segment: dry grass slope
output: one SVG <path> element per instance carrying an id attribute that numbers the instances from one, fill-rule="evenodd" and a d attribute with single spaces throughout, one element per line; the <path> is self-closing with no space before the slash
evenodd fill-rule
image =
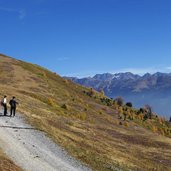
<path id="1" fill-rule="evenodd" d="M 0 150 L 0 171 L 22 171 L 22 169 L 21 169 L 17 166 L 5 156 L 3 152 Z"/>
<path id="2" fill-rule="evenodd" d="M 167 171 L 171 170 L 171 138 L 161 135 L 160 130 L 158 130 L 158 124 L 157 120 L 147 120 L 146 122 L 142 122 L 141 115 L 137 116 L 128 112 L 126 114 L 136 118 L 124 120 L 118 117 L 121 113 L 123 115 L 124 109 L 119 107 L 114 103 L 107 103 L 107 105 L 99 99 L 104 97 L 103 93 L 99 93 L 81 86 L 77 85 L 70 81 L 66 80 L 51 72 L 39 66 L 10 58 L 0 54 L 0 96 L 7 94 L 9 97 L 15 95 L 20 101 L 19 109 L 25 116 L 28 122 L 43 131 L 57 143 L 63 147 L 73 156 L 87 164 L 95 170 L 102 171 L 129 170 L 152 170 L 159 171 L 163 170 Z M 166 128 L 164 120 L 161 124 Z M 166 132 L 171 128 L 168 125 Z M 149 129 L 148 127 L 149 123 L 151 124 Z"/>

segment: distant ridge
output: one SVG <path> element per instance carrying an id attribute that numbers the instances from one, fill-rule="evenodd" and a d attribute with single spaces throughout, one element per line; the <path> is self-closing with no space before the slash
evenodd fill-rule
<path id="1" fill-rule="evenodd" d="M 93 77 L 84 78 L 78 79 L 80 78 L 66 77 L 69 79 L 77 83 L 88 87 L 92 87 L 98 91 L 103 90 L 107 96 L 114 98 L 118 96 L 123 96 L 126 100 L 131 101 L 138 107 L 142 106 L 148 103 L 149 104 L 153 106 L 154 111 L 155 111 L 162 114 L 167 117 L 171 116 L 170 115 L 171 108 L 169 104 L 171 100 L 171 73 L 165 73 L 157 72 L 153 74 L 147 73 L 141 76 L 130 72 L 126 72 L 124 73 L 120 73 L 112 74 L 110 73 L 98 74 Z"/>

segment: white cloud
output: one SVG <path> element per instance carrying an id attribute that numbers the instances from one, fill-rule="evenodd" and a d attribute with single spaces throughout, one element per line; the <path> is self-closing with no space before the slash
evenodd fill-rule
<path id="1" fill-rule="evenodd" d="M 171 71 L 171 66 L 169 66 L 164 69 L 169 70 Z"/>
<path id="2" fill-rule="evenodd" d="M 24 19 L 26 15 L 26 11 L 23 9 L 19 9 L 21 10 L 17 9 L 4 7 L 0 7 L 0 11 L 2 11 L 12 13 L 17 13 L 15 14 L 19 16 L 17 17 L 21 20 L 23 20 Z"/>

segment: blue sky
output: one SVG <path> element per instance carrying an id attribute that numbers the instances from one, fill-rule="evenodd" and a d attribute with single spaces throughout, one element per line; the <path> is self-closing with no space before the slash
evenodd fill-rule
<path id="1" fill-rule="evenodd" d="M 80 77 L 87 76 L 91 76 L 97 73 L 112 72 L 112 73 L 129 71 L 141 74 L 147 72 L 154 72 L 158 71 L 165 72 L 171 72 L 171 0 L 24 0 L 0 0 L 0 53 L 6 54 L 17 58 L 23 60 L 41 65 L 61 75 L 76 76 Z"/>

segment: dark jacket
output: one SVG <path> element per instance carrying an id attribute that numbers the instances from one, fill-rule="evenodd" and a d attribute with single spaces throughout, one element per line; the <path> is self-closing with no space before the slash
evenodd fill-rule
<path id="1" fill-rule="evenodd" d="M 15 99 L 11 99 L 9 103 L 12 108 L 16 108 L 16 106 L 18 103 L 18 101 L 17 103 Z"/>

